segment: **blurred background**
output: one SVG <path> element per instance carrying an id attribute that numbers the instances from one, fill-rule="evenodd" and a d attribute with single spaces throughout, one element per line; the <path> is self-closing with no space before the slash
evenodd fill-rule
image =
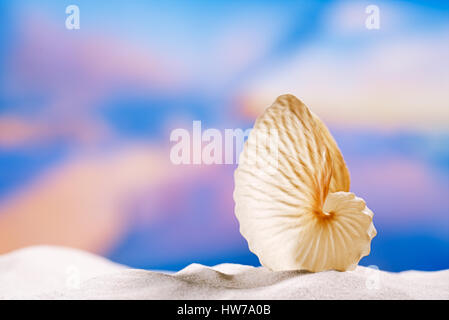
<path id="1" fill-rule="evenodd" d="M 281 94 L 294 93 L 328 124 L 340 147 L 351 172 L 351 190 L 365 199 L 375 214 L 374 222 L 379 233 L 372 243 L 371 255 L 360 260 L 362 265 L 376 265 L 385 271 L 449 269 L 449 2 L 445 1 L 177 1 L 100 1 L 72 0 L 0 1 L 0 253 L 35 244 L 53 244 L 81 248 L 136 268 L 178 270 L 193 262 L 212 265 L 224 262 L 259 265 L 257 257 L 251 253 L 239 232 L 232 198 L 234 165 L 175 165 L 170 162 L 170 132 L 177 127 L 192 131 L 192 121 L 201 119 L 203 128 L 251 128 L 256 117 Z M 78 4 L 80 11 L 80 30 L 68 30 L 65 25 L 67 5 Z M 366 29 L 366 9 L 371 3 L 379 7 L 381 29 Z"/>

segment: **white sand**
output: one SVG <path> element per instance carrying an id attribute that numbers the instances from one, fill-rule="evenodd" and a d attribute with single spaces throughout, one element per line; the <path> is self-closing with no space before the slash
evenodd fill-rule
<path id="1" fill-rule="evenodd" d="M 193 264 L 176 273 L 169 273 L 132 269 L 111 262 L 103 258 L 77 250 L 59 247 L 40 246 L 22 249 L 0 256 L 0 299 L 188 299 L 449 299 L 449 270 L 434 272 L 411 271 L 396 273 L 378 271 L 364 267 L 358 267 L 355 271 L 343 272 L 330 271 L 318 273 L 296 272 L 272 272 L 266 269 L 234 264 L 223 264 L 213 267 Z"/>

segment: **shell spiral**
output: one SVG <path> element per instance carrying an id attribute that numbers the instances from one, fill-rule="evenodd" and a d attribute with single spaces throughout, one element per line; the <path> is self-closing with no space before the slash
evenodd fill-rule
<path id="1" fill-rule="evenodd" d="M 354 269 L 361 258 L 369 254 L 371 240 L 377 233 L 372 221 L 374 215 L 362 199 L 349 192 L 350 182 L 349 172 L 337 144 L 323 122 L 315 115 L 297 98 L 291 95 L 284 95 L 279 97 L 256 121 L 240 156 L 238 167 L 235 172 L 235 186 L 234 195 L 236 216 L 240 224 L 240 232 L 247 239 L 250 250 L 257 255 L 262 265 L 274 271 L 289 270 L 306 270 L 314 272 L 333 269 L 342 271 Z"/>

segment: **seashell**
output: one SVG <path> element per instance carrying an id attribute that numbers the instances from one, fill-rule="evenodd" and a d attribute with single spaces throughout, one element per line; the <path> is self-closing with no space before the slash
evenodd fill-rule
<path id="1" fill-rule="evenodd" d="M 235 172 L 235 186 L 234 195 L 236 216 L 240 224 L 240 232 L 247 239 L 250 250 L 257 255 L 262 265 L 274 271 L 291 270 L 306 270 L 314 272 L 326 270 L 353 270 L 361 258 L 369 254 L 371 240 L 377 233 L 372 221 L 373 214 L 362 199 L 349 192 L 350 184 L 349 172 L 337 144 L 322 121 L 315 115 L 298 99 L 292 95 L 282 95 L 257 119 L 240 156 L 238 167 Z"/>

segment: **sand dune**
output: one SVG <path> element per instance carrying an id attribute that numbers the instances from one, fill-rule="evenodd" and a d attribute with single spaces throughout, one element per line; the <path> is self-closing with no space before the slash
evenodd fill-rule
<path id="1" fill-rule="evenodd" d="M 67 248 L 46 246 L 37 246 L 19 250 L 0 256 L 0 299 L 183 299 L 449 299 L 449 270 L 430 272 L 410 271 L 398 273 L 379 271 L 364 267 L 358 267 L 355 271 L 345 272 L 329 271 L 317 273 L 299 272 L 272 272 L 266 269 L 234 264 L 223 264 L 212 267 L 193 264 L 176 273 L 161 272 L 133 269 L 113 263 L 103 258 L 81 251 Z"/>

